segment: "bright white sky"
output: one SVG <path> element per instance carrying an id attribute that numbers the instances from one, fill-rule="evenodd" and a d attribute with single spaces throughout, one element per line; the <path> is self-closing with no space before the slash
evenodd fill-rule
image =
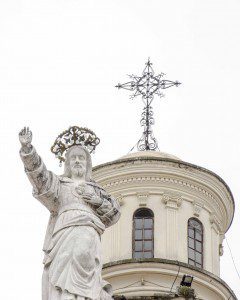
<path id="1" fill-rule="evenodd" d="M 219 174 L 229 185 L 235 197 L 236 207 L 235 218 L 227 236 L 237 266 L 240 271 L 240 256 L 239 252 L 240 232 L 240 145 L 239 134 L 240 126 L 239 107 L 240 91 L 239 87 L 240 69 L 240 0 L 203 0 L 199 1 L 175 0 L 168 1 L 158 0 L 84 0 L 0 0 L 0 88 L 1 110 L 0 115 L 2 144 L 0 150 L 2 171 L 0 196 L 1 200 L 0 220 L 1 232 L 1 299 L 10 300 L 17 298 L 23 300 L 41 300 L 42 244 L 49 213 L 31 195 L 31 187 L 25 176 L 19 156 L 18 131 L 26 124 L 33 130 L 33 142 L 49 169 L 61 174 L 57 161 L 49 150 L 56 136 L 71 125 L 88 126 L 102 139 L 93 159 L 95 165 L 118 158 L 128 152 L 142 134 L 139 122 L 142 105 L 141 99 L 129 100 L 129 92 L 113 88 L 117 83 L 127 81 L 127 74 L 140 74 L 148 57 L 152 60 L 156 73 L 167 72 L 165 79 L 178 80 L 183 83 L 180 87 L 166 90 L 166 99 L 155 99 L 154 105 L 156 124 L 153 129 L 161 150 L 176 155 L 184 160 L 207 168 Z M 225 242 L 225 252 L 221 260 L 221 276 L 240 298 L 240 285 Z"/>

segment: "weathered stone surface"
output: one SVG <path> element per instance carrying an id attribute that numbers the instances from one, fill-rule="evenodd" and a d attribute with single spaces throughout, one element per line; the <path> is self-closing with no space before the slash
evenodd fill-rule
<path id="1" fill-rule="evenodd" d="M 90 154 L 86 149 L 80 146 L 72 146 L 68 151 L 66 155 L 65 170 L 63 176 L 57 176 L 46 168 L 42 160 L 31 143 L 32 139 L 32 134 L 29 129 L 25 128 L 19 133 L 19 138 L 22 145 L 20 153 L 25 169 L 27 175 L 33 187 L 33 196 L 39 200 L 50 212 L 50 217 L 43 249 L 45 254 L 44 261 L 42 300 L 82 300 L 86 299 L 91 300 L 107 300 L 112 299 L 112 293 L 110 284 L 104 281 L 101 276 L 102 266 L 100 237 L 104 230 L 118 221 L 120 215 L 118 202 L 113 198 L 109 196 L 106 192 L 91 179 L 92 167 Z"/>

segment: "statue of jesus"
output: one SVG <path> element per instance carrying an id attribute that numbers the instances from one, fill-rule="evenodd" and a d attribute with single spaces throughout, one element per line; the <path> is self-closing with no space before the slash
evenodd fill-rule
<path id="1" fill-rule="evenodd" d="M 101 247 L 100 238 L 106 227 L 110 226 L 117 222 L 120 216 L 119 205 L 115 199 L 111 197 L 99 186 L 91 179 L 92 167 L 90 152 L 84 146 L 78 145 L 72 145 L 67 149 L 65 157 L 65 167 L 63 176 L 58 176 L 48 170 L 32 145 L 32 132 L 26 127 L 19 132 L 19 138 L 21 145 L 20 155 L 24 165 L 26 173 L 33 187 L 33 196 L 39 200 L 50 212 L 50 219 L 48 225 L 43 249 L 44 253 L 44 268 L 42 282 L 42 300 L 107 300 L 112 299 L 111 286 L 101 278 L 101 272 L 102 268 L 101 255 Z"/>

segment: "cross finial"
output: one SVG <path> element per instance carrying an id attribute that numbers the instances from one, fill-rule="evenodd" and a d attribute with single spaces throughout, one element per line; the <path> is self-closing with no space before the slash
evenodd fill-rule
<path id="1" fill-rule="evenodd" d="M 150 57 L 149 57 L 147 62 L 146 65 L 151 66 L 152 64 L 150 61 Z"/>
<path id="2" fill-rule="evenodd" d="M 137 145 L 138 150 L 142 151 L 149 150 L 158 150 L 158 144 L 156 139 L 153 134 L 152 127 L 154 123 L 153 112 L 151 104 L 155 95 L 162 97 L 165 95 L 161 92 L 162 89 L 166 89 L 173 86 L 178 86 L 182 83 L 175 81 L 165 80 L 161 78 L 166 74 L 162 73 L 156 76 L 154 75 L 154 71 L 152 67 L 152 63 L 150 61 L 150 57 L 148 60 L 141 76 L 129 75 L 131 81 L 121 84 L 120 83 L 115 87 L 133 91 L 133 94 L 129 96 L 132 99 L 138 96 L 141 96 L 145 106 L 142 113 L 141 124 L 144 128 L 142 136 L 138 142 Z"/>

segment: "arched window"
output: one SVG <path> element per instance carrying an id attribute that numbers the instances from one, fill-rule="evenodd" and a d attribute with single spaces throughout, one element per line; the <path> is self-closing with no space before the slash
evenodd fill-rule
<path id="1" fill-rule="evenodd" d="M 150 209 L 144 208 L 142 208 L 135 211 L 133 218 L 133 258 L 153 258 L 154 250 L 154 238 L 153 225 L 154 217 L 153 213 Z"/>
<path id="2" fill-rule="evenodd" d="M 188 220 L 188 263 L 191 265 L 201 268 L 203 268 L 203 228 L 202 223 L 198 220 L 194 218 L 192 218 Z"/>

